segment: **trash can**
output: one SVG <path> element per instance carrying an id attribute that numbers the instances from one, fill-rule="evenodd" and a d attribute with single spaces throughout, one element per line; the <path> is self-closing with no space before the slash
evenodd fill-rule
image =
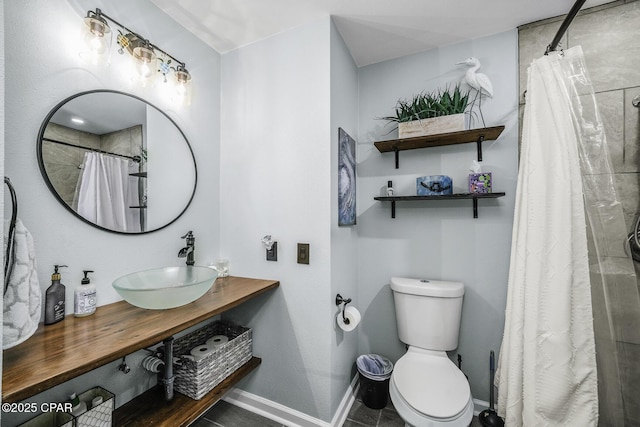
<path id="1" fill-rule="evenodd" d="M 389 360 L 381 356 L 374 354 L 366 354 L 358 357 L 356 363 L 360 378 L 361 399 L 366 406 L 372 409 L 383 409 L 387 404 L 389 392 L 389 382 L 393 369 L 393 363 Z"/>

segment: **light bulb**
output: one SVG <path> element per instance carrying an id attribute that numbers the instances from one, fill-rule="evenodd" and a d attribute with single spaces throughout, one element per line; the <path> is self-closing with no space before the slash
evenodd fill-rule
<path id="1" fill-rule="evenodd" d="M 174 74 L 175 82 L 175 95 L 179 101 L 184 105 L 189 105 L 191 101 L 191 76 L 189 72 L 183 66 L 179 66 Z"/>
<path id="2" fill-rule="evenodd" d="M 133 57 L 135 61 L 135 67 L 137 71 L 143 79 L 148 79 L 152 77 L 155 73 L 157 68 L 156 65 L 156 56 L 152 48 L 148 44 L 144 46 L 139 46 L 133 49 Z"/>
<path id="3" fill-rule="evenodd" d="M 140 71 L 141 76 L 146 78 L 150 77 L 151 73 L 151 70 L 147 62 L 142 62 L 142 63 L 139 69 Z"/>
<path id="4" fill-rule="evenodd" d="M 178 84 L 176 88 L 176 91 L 179 97 L 183 97 L 186 95 L 187 89 L 185 85 L 183 84 Z"/>
<path id="5" fill-rule="evenodd" d="M 85 43 L 91 52 L 97 54 L 103 54 L 106 50 L 106 45 L 104 37 L 100 36 L 96 36 L 90 33 L 89 33 L 85 39 Z"/>

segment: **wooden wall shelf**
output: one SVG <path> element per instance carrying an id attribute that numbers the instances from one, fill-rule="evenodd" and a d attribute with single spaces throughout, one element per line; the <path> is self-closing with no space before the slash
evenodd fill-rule
<path id="1" fill-rule="evenodd" d="M 399 169 L 399 151 L 411 150 L 415 149 L 449 145 L 475 142 L 477 145 L 477 155 L 478 161 L 482 161 L 482 142 L 486 140 L 496 140 L 506 127 L 504 126 L 496 126 L 492 127 L 475 129 L 432 135 L 375 142 L 374 145 L 381 153 L 390 152 L 395 152 L 395 168 Z"/>
<path id="2" fill-rule="evenodd" d="M 478 219 L 478 208 L 477 203 L 478 199 L 488 199 L 506 196 L 504 192 L 495 192 L 493 193 L 461 193 L 446 195 L 411 196 L 386 196 L 374 197 L 375 200 L 382 201 L 390 201 L 392 206 L 391 218 L 395 218 L 395 212 L 396 202 L 401 201 L 413 201 L 436 200 L 450 200 L 471 199 L 473 202 L 473 217 Z"/>
<path id="3" fill-rule="evenodd" d="M 218 279 L 206 294 L 192 303 L 170 310 L 148 310 L 136 307 L 123 301 L 99 307 L 94 315 L 78 318 L 68 315 L 62 322 L 44 327 L 42 323 L 35 334 L 25 342 L 3 352 L 2 395 L 3 403 L 17 402 L 113 361 L 117 360 L 138 350 L 152 346 L 181 331 L 237 306 L 250 299 L 279 286 L 279 281 L 232 277 Z"/>

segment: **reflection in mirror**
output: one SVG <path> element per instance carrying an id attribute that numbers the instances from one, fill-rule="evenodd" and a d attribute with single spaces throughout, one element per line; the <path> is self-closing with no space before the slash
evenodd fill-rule
<path id="1" fill-rule="evenodd" d="M 38 159 L 45 181 L 58 200 L 69 210 L 86 222 L 109 231 L 131 234 L 155 231 L 173 222 L 186 210 L 194 195 L 197 178 L 196 166 L 192 151 L 183 133 L 171 119 L 158 109 L 136 97 L 115 91 L 92 91 L 75 95 L 62 102 L 52 110 L 43 123 L 38 140 Z"/>

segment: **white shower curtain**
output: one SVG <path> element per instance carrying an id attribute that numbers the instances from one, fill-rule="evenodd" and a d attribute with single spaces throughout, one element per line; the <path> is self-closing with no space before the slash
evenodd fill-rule
<path id="1" fill-rule="evenodd" d="M 513 231 L 505 325 L 496 378 L 498 389 L 498 413 L 505 418 L 506 426 L 596 426 L 598 422 L 597 377 L 584 202 L 579 153 L 579 134 L 571 106 L 575 91 L 572 78 L 563 71 L 562 61 L 583 53 L 579 47 L 568 50 L 564 56 L 554 52 L 533 62 L 529 68 Z"/>
<path id="2" fill-rule="evenodd" d="M 139 206 L 137 185 L 132 185 L 132 179 L 129 175 L 132 170 L 127 159 L 95 152 L 86 152 L 84 157 L 83 168 L 77 192 L 77 210 L 78 214 L 95 224 L 111 230 L 125 232 L 135 232 L 140 231 L 140 218 L 139 209 L 131 209 L 130 206 Z"/>

